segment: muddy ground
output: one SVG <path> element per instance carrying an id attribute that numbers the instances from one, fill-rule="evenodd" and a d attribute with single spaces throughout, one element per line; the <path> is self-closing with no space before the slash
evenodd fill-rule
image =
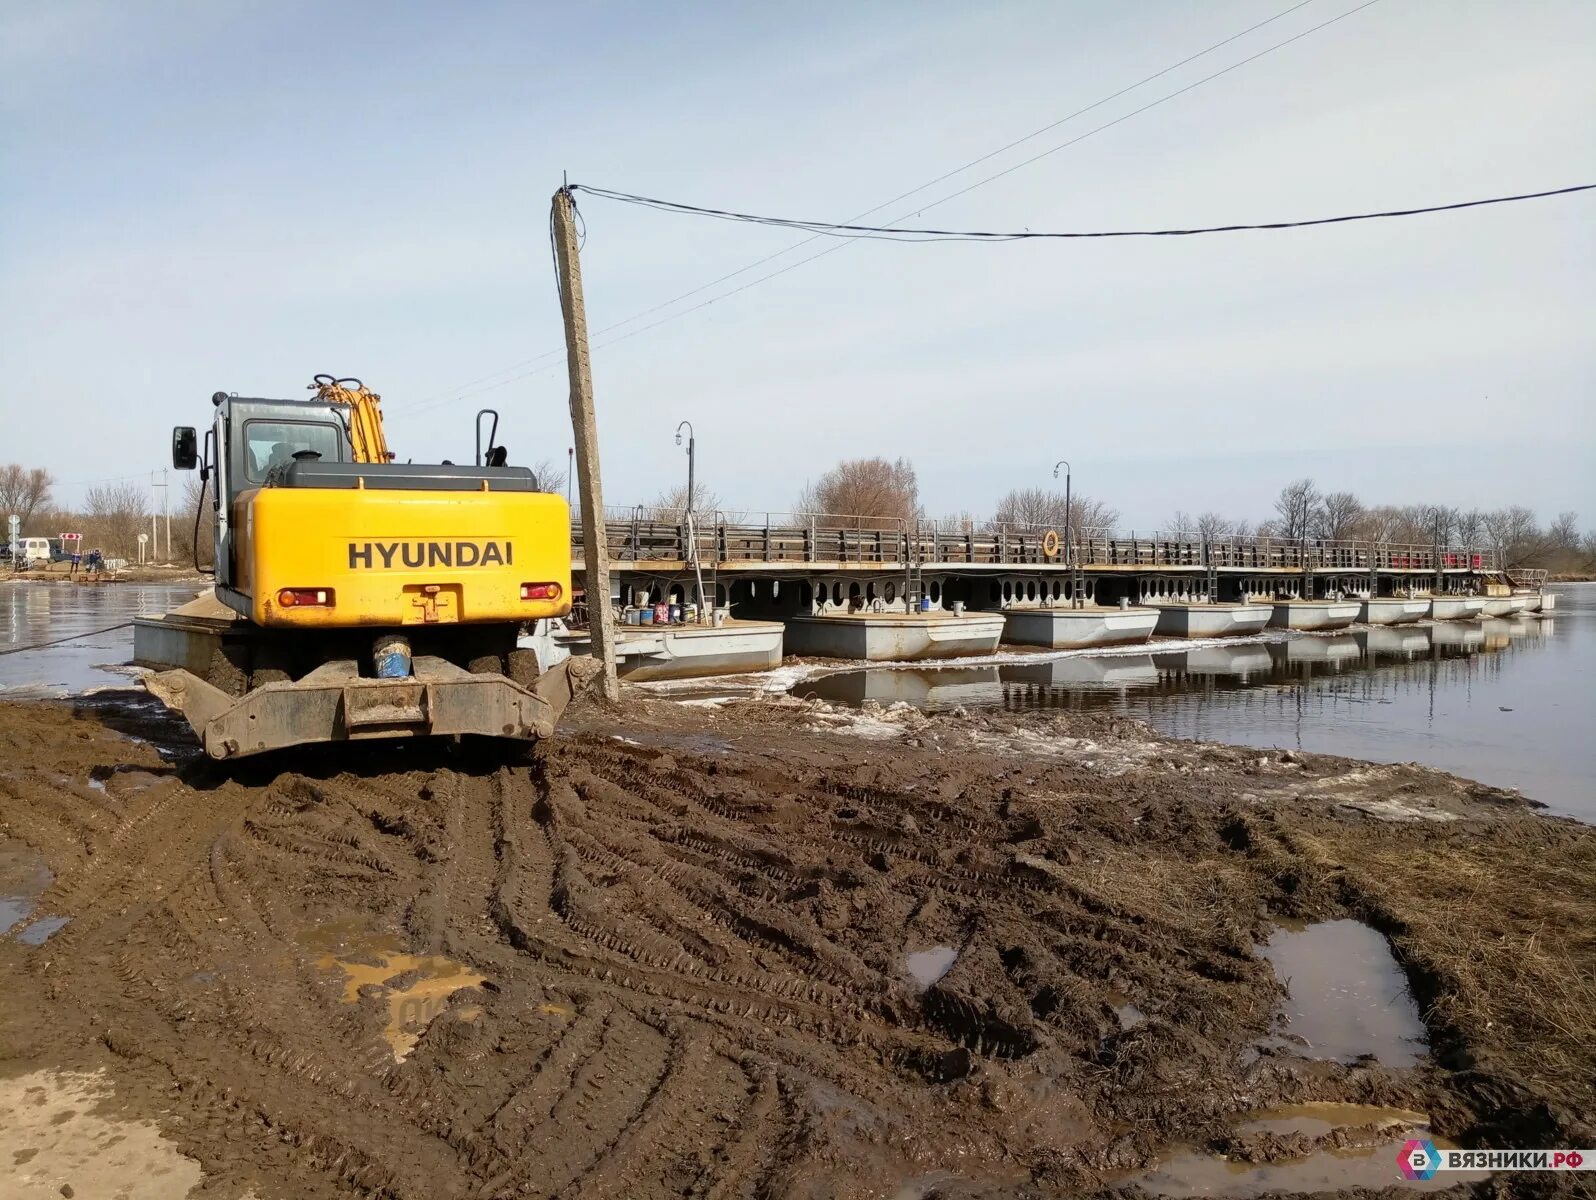
<path id="1" fill-rule="evenodd" d="M 39 945 L 1 938 L 0 1079 L 92 1079 L 115 1093 L 100 1113 L 152 1125 L 201 1170 L 200 1197 L 1046 1197 L 1114 1192 L 1179 1143 L 1263 1160 L 1315 1147 L 1236 1134 L 1240 1113 L 1300 1101 L 1351 1101 L 1428 1112 L 1434 1130 L 1468 1146 L 1596 1145 L 1596 829 L 1538 815 L 1515 796 L 1423 769 L 1175 742 L 1114 718 L 846 712 L 785 700 L 692 707 L 636 697 L 620 716 L 586 706 L 530 762 L 512 766 L 479 747 L 297 754 L 222 771 L 194 758 L 190 739 L 135 693 L 107 693 L 67 705 L 0 705 L 0 835 L 54 872 L 36 912 L 70 919 Z M 1283 990 L 1257 948 L 1280 918 L 1359 918 L 1389 936 L 1423 1013 L 1432 1054 L 1415 1069 L 1314 1060 L 1266 1037 Z M 926 987 L 908 972 L 907 950 L 956 949 L 952 969 Z M 1484 1194 L 1549 1194 L 1567 1179 L 1519 1174 L 1476 1185 Z M 1401 1137 L 1354 1127 L 1326 1145 Z M 1128 1000 L 1146 1020 L 1120 1020 Z"/>

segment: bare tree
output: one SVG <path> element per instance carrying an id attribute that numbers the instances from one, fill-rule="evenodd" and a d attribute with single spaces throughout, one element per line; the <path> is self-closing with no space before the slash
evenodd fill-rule
<path id="1" fill-rule="evenodd" d="M 1183 510 L 1176 510 L 1167 520 L 1164 526 L 1164 531 L 1173 534 L 1188 534 L 1195 531 L 1195 522 L 1190 513 Z"/>
<path id="2" fill-rule="evenodd" d="M 1214 541 L 1238 531 L 1234 523 L 1219 513 L 1210 510 L 1200 513 L 1195 521 L 1195 530 L 1203 541 Z"/>
<path id="3" fill-rule="evenodd" d="M 1543 542 L 1533 511 L 1523 506 L 1510 506 L 1485 514 L 1483 521 L 1484 533 L 1503 568 L 1523 566 L 1540 552 Z"/>
<path id="4" fill-rule="evenodd" d="M 1030 525 L 1051 527 L 1062 531 L 1066 524 L 1065 499 L 1063 493 L 1041 488 L 1014 489 L 1001 499 L 992 518 L 994 524 Z M 1119 520 L 1119 512 L 1105 503 L 1080 494 L 1070 497 L 1068 526 L 1076 533 L 1112 529 Z"/>
<path id="5" fill-rule="evenodd" d="M 1553 550 L 1573 550 L 1578 547 L 1580 540 L 1577 512 L 1572 511 L 1563 511 L 1548 528 L 1546 538 Z"/>
<path id="6" fill-rule="evenodd" d="M 1280 518 L 1280 535 L 1295 540 L 1299 540 L 1309 536 L 1311 523 L 1321 495 L 1310 478 L 1303 478 L 1292 482 L 1281 489 L 1274 506 Z"/>
<path id="7" fill-rule="evenodd" d="M 960 534 L 969 534 L 975 532 L 980 524 L 971 512 L 965 510 L 958 513 L 946 515 L 936 520 L 937 528 L 942 531 Z"/>
<path id="8" fill-rule="evenodd" d="M 1347 539 L 1353 537 L 1364 508 L 1360 500 L 1351 492 L 1333 492 L 1323 496 L 1310 517 L 1310 532 L 1316 537 L 1332 541 Z"/>
<path id="9" fill-rule="evenodd" d="M 1478 507 L 1465 510 L 1453 509 L 1453 526 L 1457 541 L 1462 547 L 1473 547 L 1480 545 L 1483 540 L 1485 515 Z"/>
<path id="10" fill-rule="evenodd" d="M 0 520 L 14 514 L 20 518 L 23 531 L 29 531 L 31 519 L 37 511 L 49 505 L 51 498 L 51 487 L 55 480 L 43 468 L 27 468 L 12 462 L 0 468 Z"/>
<path id="11" fill-rule="evenodd" d="M 674 524 L 684 523 L 687 504 L 685 483 L 665 490 L 646 509 L 649 520 Z M 721 506 L 721 501 L 714 491 L 699 481 L 695 481 L 693 503 L 695 522 L 701 525 L 705 522 L 713 519 L 713 515 Z"/>
<path id="12" fill-rule="evenodd" d="M 137 559 L 137 536 L 145 530 L 150 511 L 146 489 L 131 481 L 92 486 L 86 494 L 83 532 L 91 545 L 96 544 L 106 551 L 107 555 Z"/>
<path id="13" fill-rule="evenodd" d="M 868 527 L 872 521 L 912 520 L 922 515 L 915 469 L 909 460 L 900 458 L 893 462 L 878 457 L 843 461 L 804 488 L 797 500 L 797 511 L 809 513 L 866 518 L 862 524 Z"/>
<path id="14" fill-rule="evenodd" d="M 531 466 L 537 490 L 553 494 L 564 494 L 568 480 L 568 471 L 566 465 L 558 465 L 547 458 L 539 460 Z"/>
<path id="15" fill-rule="evenodd" d="M 174 560 L 180 564 L 191 564 L 203 569 L 212 567 L 215 529 L 215 513 L 210 492 L 195 473 L 189 473 L 185 478 L 183 495 L 178 512 L 173 514 L 174 520 L 173 530 L 175 546 Z M 196 532 L 196 514 L 199 518 Z M 198 555 L 194 554 L 197 543 Z"/>
<path id="16" fill-rule="evenodd" d="M 1398 509 L 1389 505 L 1381 505 L 1363 509 L 1351 536 L 1364 541 L 1386 542 L 1398 540 L 1396 534 L 1402 523 L 1401 515 Z"/>

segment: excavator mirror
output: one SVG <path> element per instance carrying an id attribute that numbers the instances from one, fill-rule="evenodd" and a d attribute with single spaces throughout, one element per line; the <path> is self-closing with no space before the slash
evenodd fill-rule
<path id="1" fill-rule="evenodd" d="M 198 465 L 197 440 L 195 427 L 174 427 L 172 438 L 172 465 L 175 470 L 192 470 Z"/>

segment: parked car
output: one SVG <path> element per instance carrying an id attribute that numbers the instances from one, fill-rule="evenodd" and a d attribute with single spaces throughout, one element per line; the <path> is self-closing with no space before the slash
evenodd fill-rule
<path id="1" fill-rule="evenodd" d="M 25 537 L 20 540 L 20 561 L 18 565 L 24 569 L 37 565 L 47 564 L 54 558 L 50 539 L 43 537 Z"/>

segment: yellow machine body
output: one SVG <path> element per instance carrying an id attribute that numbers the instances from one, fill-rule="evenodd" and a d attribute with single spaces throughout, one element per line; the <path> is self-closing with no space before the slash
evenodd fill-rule
<path id="1" fill-rule="evenodd" d="M 570 514 L 563 497 L 542 492 L 393 490 L 362 488 L 263 487 L 238 493 L 231 513 L 235 539 L 235 590 L 250 598 L 250 619 L 262 627 L 325 629 L 520 622 L 567 615 L 571 606 Z M 558 585 L 556 599 L 522 599 L 522 585 Z M 326 594 L 326 602 L 282 603 L 284 591 Z"/>

